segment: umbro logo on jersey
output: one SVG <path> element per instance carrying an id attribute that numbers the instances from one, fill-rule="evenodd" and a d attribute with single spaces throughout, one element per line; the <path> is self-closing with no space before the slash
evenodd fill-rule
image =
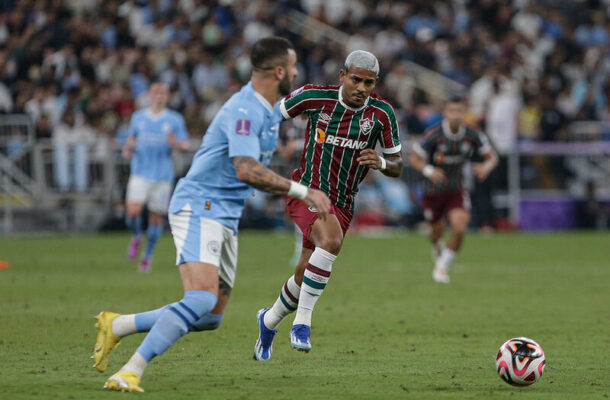
<path id="1" fill-rule="evenodd" d="M 370 119 L 366 118 L 367 119 L 361 119 L 359 122 L 360 126 L 360 130 L 364 135 L 368 135 L 372 130 L 374 126 L 374 121 Z"/>
<path id="2" fill-rule="evenodd" d="M 320 113 L 318 117 L 318 121 L 327 124 L 331 121 L 331 117 L 328 114 L 324 113 Z"/>

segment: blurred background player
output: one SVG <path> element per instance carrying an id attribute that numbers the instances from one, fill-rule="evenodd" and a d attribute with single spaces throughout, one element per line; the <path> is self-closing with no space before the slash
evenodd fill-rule
<path id="1" fill-rule="evenodd" d="M 498 159 L 486 136 L 464 125 L 466 107 L 464 99 L 460 97 L 453 97 L 444 106 L 442 122 L 428 129 L 421 141 L 413 146 L 410 158 L 411 165 L 425 176 L 423 203 L 424 215 L 431 227 L 430 238 L 432 242 L 435 263 L 432 277 L 436 282 L 449 283 L 449 268 L 462 244 L 464 235 L 471 216 L 471 206 L 469 194 L 462 186 L 462 171 L 464 164 L 479 157 L 483 157 L 483 162 L 476 162 L 472 164 L 476 178 L 480 181 L 485 180 L 498 163 Z M 445 218 L 448 218 L 451 229 L 451 235 L 445 247 L 442 241 L 445 227 Z"/>
<path id="2" fill-rule="evenodd" d="M 164 83 L 153 83 L 149 90 L 150 107 L 138 111 L 133 114 L 129 127 L 127 142 L 123 149 L 123 154 L 126 158 L 131 159 L 130 172 L 126 196 L 126 224 L 133 234 L 128 250 L 128 259 L 133 260 L 137 257 L 141 242 L 142 230 L 142 212 L 145 204 L 149 210 L 146 248 L 139 264 L 139 272 L 150 272 L 152 253 L 163 231 L 163 219 L 166 214 L 174 179 L 174 168 L 171 155 L 174 148 L 185 151 L 189 148 L 188 135 L 183 117 L 178 113 L 167 108 L 170 93 L 168 85 Z"/>
<path id="3" fill-rule="evenodd" d="M 291 198 L 287 200 L 287 211 L 303 233 L 303 249 L 295 272 L 284 285 L 272 309 L 264 308 L 258 311 L 259 336 L 254 351 L 256 360 L 268 360 L 271 356 L 273 338 L 278 324 L 291 312 L 297 311 L 290 334 L 291 346 L 298 350 L 307 352 L 311 350 L 310 335 L 312 312 L 330 277 L 332 265 L 340 251 L 344 237 L 353 216 L 354 198 L 360 184 L 370 168 L 379 170 L 387 176 L 398 177 L 402 170 L 401 145 L 394 110 L 390 104 L 372 92 L 378 82 L 379 68 L 378 60 L 372 53 L 358 50 L 349 54 L 340 73 L 341 86 L 325 86 L 307 85 L 295 91 L 280 101 L 280 108 L 284 119 L 290 119 L 302 114 L 308 114 L 307 137 L 301 157 L 300 168 L 294 171 L 292 178 L 311 188 L 316 188 L 328 194 L 333 204 L 329 217 L 325 220 L 317 217 L 316 210 L 299 200 Z M 384 157 L 379 156 L 374 149 L 378 142 L 382 144 Z"/>
<path id="4" fill-rule="evenodd" d="M 121 315 L 104 311 L 97 316 L 98 337 L 94 351 L 95 366 L 100 372 L 106 369 L 109 353 L 120 341 L 121 337 L 138 332 L 150 332 L 128 362 L 106 381 L 105 388 L 119 391 L 142 392 L 139 383 L 145 368 L 154 357 L 162 354 L 186 332 L 215 329 L 219 326 L 233 286 L 237 265 L 237 232 L 239 220 L 246 200 L 252 195 L 254 188 L 279 195 L 300 198 L 309 206 L 317 208 L 320 218 L 325 221 L 331 203 L 324 193 L 279 176 L 267 168 L 276 147 L 281 114 L 277 106 L 273 106 L 281 96 L 288 94 L 293 80 L 297 74 L 296 54 L 292 45 L 288 40 L 278 37 L 268 37 L 254 44 L 251 53 L 252 74 L 251 81 L 225 103 L 212 122 L 186 176 L 179 181 L 171 200 L 169 220 L 177 251 L 177 261 L 184 289 L 184 299 L 159 309 L 133 315 Z"/>

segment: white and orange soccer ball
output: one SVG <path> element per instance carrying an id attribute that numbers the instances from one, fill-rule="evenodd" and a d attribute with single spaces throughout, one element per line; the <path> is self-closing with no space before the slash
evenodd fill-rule
<path id="1" fill-rule="evenodd" d="M 496 368 L 499 375 L 504 381 L 512 385 L 519 386 L 527 386 L 536 382 L 543 374 L 545 363 L 545 357 L 543 349 L 538 343 L 531 339 L 525 337 L 511 338 L 503 344 L 498 351 L 496 358 Z"/>

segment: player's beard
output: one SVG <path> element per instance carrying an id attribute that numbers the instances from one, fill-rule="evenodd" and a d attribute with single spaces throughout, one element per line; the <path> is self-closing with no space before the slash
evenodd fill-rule
<path id="1" fill-rule="evenodd" d="M 291 89 L 291 85 L 292 83 L 288 77 L 287 73 L 284 78 L 280 81 L 279 86 L 279 92 L 281 96 L 286 96 L 290 93 Z"/>

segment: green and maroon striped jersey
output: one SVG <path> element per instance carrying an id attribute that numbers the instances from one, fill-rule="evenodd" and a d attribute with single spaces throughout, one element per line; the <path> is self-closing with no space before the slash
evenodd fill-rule
<path id="1" fill-rule="evenodd" d="M 316 188 L 326 193 L 336 207 L 353 209 L 355 196 L 359 185 L 366 175 L 368 168 L 359 165 L 357 159 L 362 149 L 374 148 L 379 140 L 385 154 L 394 154 L 401 150 L 398 126 L 393 108 L 389 103 L 375 94 L 371 94 L 362 107 L 357 109 L 348 106 L 342 99 L 342 87 L 307 85 L 294 91 L 280 102 L 280 109 L 285 120 L 305 113 L 308 117 L 307 130 L 299 168 L 293 172 L 293 179 L 309 187 Z"/>
<path id="2" fill-rule="evenodd" d="M 447 119 L 433 126 L 427 130 L 419 143 L 414 145 L 413 149 L 430 164 L 443 170 L 448 180 L 443 184 L 435 184 L 425 178 L 424 189 L 425 194 L 439 193 L 462 189 L 462 170 L 465 163 L 471 160 L 477 155 L 482 156 L 492 150 L 489 141 L 485 135 L 469 127 L 461 126 L 457 133 L 451 133 Z"/>

